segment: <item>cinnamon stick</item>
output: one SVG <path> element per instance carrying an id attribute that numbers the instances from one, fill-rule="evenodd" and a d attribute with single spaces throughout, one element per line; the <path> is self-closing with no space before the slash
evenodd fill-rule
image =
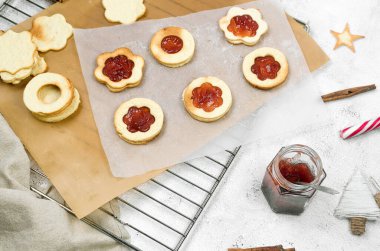
<path id="1" fill-rule="evenodd" d="M 342 99 L 354 96 L 355 95 L 366 92 L 372 90 L 376 89 L 376 85 L 374 84 L 370 85 L 362 86 L 346 89 L 334 92 L 321 96 L 323 101 L 326 102 Z"/>
<path id="2" fill-rule="evenodd" d="M 228 251 L 295 251 L 295 248 L 290 248 L 284 249 L 282 245 L 279 245 L 275 246 L 260 247 L 250 248 L 229 248 Z"/>

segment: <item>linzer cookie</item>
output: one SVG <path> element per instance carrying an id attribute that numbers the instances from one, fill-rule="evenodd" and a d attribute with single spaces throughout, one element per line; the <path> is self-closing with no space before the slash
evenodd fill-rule
<path id="1" fill-rule="evenodd" d="M 179 67 L 184 65 L 188 63 L 192 58 L 194 54 L 195 48 L 195 44 L 194 39 L 190 32 L 183 28 L 177 27 L 167 27 L 158 31 L 153 37 L 150 44 L 150 50 L 155 59 L 160 63 L 166 66 L 171 67 Z"/>
<path id="2" fill-rule="evenodd" d="M 33 78 L 27 85 L 24 90 L 23 99 L 25 105 L 37 119 L 46 122 L 57 122 L 67 118 L 71 115 L 78 109 L 80 102 L 80 97 L 78 92 L 69 80 L 60 74 L 52 73 L 43 73 Z"/>
<path id="3" fill-rule="evenodd" d="M 284 54 L 280 51 L 276 49 L 268 47 L 263 47 L 253 51 L 245 56 L 242 67 L 244 76 L 249 83 L 253 86 L 262 89 L 270 89 L 275 87 L 279 85 L 284 82 L 288 74 L 288 65 L 287 60 Z"/>
<path id="4" fill-rule="evenodd" d="M 254 8 L 244 9 L 237 7 L 232 7 L 228 12 L 226 16 L 222 17 L 219 21 L 219 25 L 223 32 L 228 42 L 235 44 L 239 44 L 243 43 L 251 46 L 256 44 L 260 39 L 263 34 L 268 31 L 268 26 L 266 22 L 262 19 L 262 15 L 258 10 Z"/>
<path id="5" fill-rule="evenodd" d="M 133 23 L 142 16 L 145 14 L 146 8 L 144 4 L 143 5 L 143 0 L 102 0 L 102 4 L 105 9 L 105 16 L 108 21 L 113 22 L 119 22 L 123 24 L 128 24 Z"/>
<path id="6" fill-rule="evenodd" d="M 19 33 L 14 32 L 11 30 L 9 30 L 0 36 L 0 72 L 7 72 L 11 74 L 15 74 L 22 69 L 31 68 L 34 63 L 34 58 L 36 50 L 36 45 L 32 41 L 32 37 L 30 33 L 26 31 Z"/>
<path id="7" fill-rule="evenodd" d="M 210 122 L 215 121 L 219 119 L 225 115 L 229 110 L 232 104 L 232 96 L 229 88 L 225 82 L 215 77 L 207 76 L 209 77 L 201 77 L 194 80 L 187 86 L 183 92 L 183 102 L 185 107 L 188 112 L 194 119 L 205 122 Z"/>
<path id="8" fill-rule="evenodd" d="M 127 48 L 119 48 L 112 52 L 108 52 L 100 54 L 97 58 L 97 67 L 94 72 L 96 79 L 101 83 L 105 84 L 111 92 L 118 92 L 122 91 L 127 88 L 134 87 L 140 84 L 143 75 L 144 59 L 140 56 L 134 54 Z"/>
<path id="9" fill-rule="evenodd" d="M 135 98 L 123 103 L 122 103 L 116 111 L 114 115 L 114 124 L 116 131 L 120 137 L 127 142 L 131 144 L 145 144 L 149 142 L 159 135 L 163 126 L 164 119 L 164 115 L 162 110 L 160 106 L 152 100 L 143 98 Z"/>
<path id="10" fill-rule="evenodd" d="M 51 50 L 59 50 L 63 49 L 66 45 L 68 39 L 72 36 L 73 32 L 72 26 L 68 23 L 63 15 L 59 14 L 55 14 L 49 17 L 45 16 L 38 17 L 33 20 L 32 28 L 30 32 L 32 33 L 32 41 L 36 44 L 39 51 L 44 52 Z"/>

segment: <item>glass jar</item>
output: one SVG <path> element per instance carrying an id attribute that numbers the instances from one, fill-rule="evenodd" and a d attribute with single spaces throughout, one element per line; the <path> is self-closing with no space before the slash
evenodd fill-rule
<path id="1" fill-rule="evenodd" d="M 301 214 L 309 203 L 316 191 L 316 190 L 308 186 L 297 184 L 299 182 L 303 182 L 311 184 L 321 184 L 325 178 L 326 174 L 322 166 L 321 160 L 317 153 L 312 149 L 304 145 L 297 144 L 281 148 L 267 168 L 261 187 L 263 193 L 272 210 L 276 213 L 280 213 L 297 215 Z"/>

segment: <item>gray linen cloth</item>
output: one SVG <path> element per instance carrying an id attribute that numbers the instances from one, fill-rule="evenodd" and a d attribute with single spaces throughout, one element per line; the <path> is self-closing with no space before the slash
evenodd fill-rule
<path id="1" fill-rule="evenodd" d="M 30 181 L 30 167 L 31 163 L 25 150 L 21 142 L 8 125 L 0 113 L 0 250 L 78 250 L 125 250 L 128 249 L 119 244 L 109 237 L 89 226 L 68 213 L 55 202 L 40 198 L 38 195 L 31 191 L 29 187 Z M 99 210 L 98 210 L 87 217 L 120 237 L 128 241 L 129 236 L 125 228 L 111 217 Z M 117 215 L 119 210 L 117 202 L 113 201 L 103 206 L 103 208 Z M 58 193 L 53 191 L 53 197 L 57 200 L 63 202 Z"/>

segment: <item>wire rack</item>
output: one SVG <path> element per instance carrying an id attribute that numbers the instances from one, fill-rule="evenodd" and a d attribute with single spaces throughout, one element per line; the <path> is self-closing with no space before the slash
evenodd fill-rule
<path id="1" fill-rule="evenodd" d="M 132 237 L 129 243 L 122 238 L 86 217 L 81 220 L 120 243 L 134 250 L 170 250 L 175 251 L 179 250 L 193 228 L 232 163 L 240 148 L 240 147 L 211 156 L 207 156 L 177 165 L 162 174 L 116 198 L 120 202 L 121 215 L 119 216 L 110 211 L 100 208 L 105 217 L 111 217 L 125 226 Z M 29 188 L 43 198 L 54 201 L 71 214 L 73 214 L 72 210 L 63 203 L 59 202 L 49 195 L 52 186 L 44 173 L 36 166 L 31 167 L 31 178 L 38 181 Z"/>

